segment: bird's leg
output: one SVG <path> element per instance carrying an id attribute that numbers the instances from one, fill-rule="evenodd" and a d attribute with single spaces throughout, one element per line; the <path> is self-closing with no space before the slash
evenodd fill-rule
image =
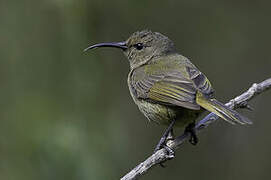
<path id="1" fill-rule="evenodd" d="M 196 145 L 198 142 L 198 138 L 196 134 L 195 127 L 195 122 L 189 124 L 188 125 L 185 129 L 185 132 L 190 134 L 190 138 L 189 141 L 192 145 Z"/>
<path id="2" fill-rule="evenodd" d="M 166 137 L 166 142 L 171 141 L 169 140 L 174 140 L 174 138 L 173 127 L 169 132 L 167 138 Z"/>
<path id="3" fill-rule="evenodd" d="M 167 151 L 169 156 L 174 157 L 174 152 L 171 148 L 166 145 L 166 142 L 170 140 L 173 140 L 174 136 L 173 138 L 173 127 L 176 121 L 175 118 L 170 124 L 165 131 L 158 144 L 157 144 L 154 152 L 155 152 L 159 150 L 164 147 Z M 162 162 L 160 163 L 159 163 L 161 167 L 165 167 L 165 166 Z"/>
<path id="4" fill-rule="evenodd" d="M 169 140 L 172 140 L 173 138 L 173 127 L 176 121 L 175 119 L 174 119 L 167 128 L 161 138 L 158 144 L 157 144 L 154 152 L 158 151 L 160 149 L 165 146 L 166 146 L 166 142 Z"/>

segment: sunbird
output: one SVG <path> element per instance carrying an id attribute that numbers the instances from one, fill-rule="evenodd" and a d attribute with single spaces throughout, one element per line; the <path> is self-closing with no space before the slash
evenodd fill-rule
<path id="1" fill-rule="evenodd" d="M 241 115 L 214 98 L 214 91 L 209 80 L 207 78 L 189 59 L 177 52 L 173 42 L 169 38 L 158 32 L 153 32 L 148 30 L 144 30 L 133 33 L 126 41 L 118 42 L 101 43 L 90 46 L 83 51 L 85 51 L 96 48 L 103 47 L 112 47 L 121 49 L 129 61 L 130 65 L 130 71 L 128 75 L 128 84 L 130 93 L 135 103 L 141 112 L 146 116 L 149 121 L 169 126 L 155 149 L 158 150 L 166 145 L 166 140 L 173 132 L 173 126 L 184 127 L 186 131 L 190 133 L 190 143 L 195 144 L 199 141 L 195 133 L 195 121 L 204 110 L 212 112 L 224 120 L 232 124 L 239 124 L 243 125 L 252 123 L 249 119 Z"/>

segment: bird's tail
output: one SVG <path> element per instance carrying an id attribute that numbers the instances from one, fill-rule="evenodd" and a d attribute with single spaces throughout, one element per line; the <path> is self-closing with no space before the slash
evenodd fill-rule
<path id="1" fill-rule="evenodd" d="M 243 125 L 244 124 L 252 124 L 252 122 L 247 118 L 241 115 L 237 112 L 224 105 L 224 104 L 213 98 L 210 99 L 206 97 L 200 92 L 198 92 L 196 98 L 196 100 L 197 104 L 198 104 L 207 110 L 214 113 L 218 116 L 222 118 L 224 120 L 232 124 L 234 124 L 238 123 Z"/>

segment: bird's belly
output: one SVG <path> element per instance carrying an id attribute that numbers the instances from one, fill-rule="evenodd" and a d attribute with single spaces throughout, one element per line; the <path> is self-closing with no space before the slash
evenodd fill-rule
<path id="1" fill-rule="evenodd" d="M 179 107 L 175 107 L 158 104 L 153 103 L 142 100 L 138 100 L 136 103 L 138 106 L 140 111 L 147 117 L 149 121 L 155 122 L 159 124 L 169 125 L 172 120 L 176 118 L 176 126 L 180 127 L 184 127 L 190 123 L 196 120 L 199 115 L 202 112 L 198 110 L 192 110 L 185 108 Z"/>
<path id="2" fill-rule="evenodd" d="M 175 112 L 166 107 L 166 106 L 158 104 L 151 103 L 143 100 L 139 100 L 137 103 L 139 110 L 147 117 L 149 121 L 155 122 L 161 124 L 169 124 L 176 116 Z"/>

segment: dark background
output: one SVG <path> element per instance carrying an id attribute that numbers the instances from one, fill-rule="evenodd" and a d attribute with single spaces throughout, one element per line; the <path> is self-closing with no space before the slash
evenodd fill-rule
<path id="1" fill-rule="evenodd" d="M 244 91 L 255 82 L 260 82 L 270 77 L 271 60 L 270 53 L 271 28 L 270 17 L 270 1 L 218 1 L 212 0 L 202 1 L 196 0 L 172 1 L 154 0 L 150 1 L 136 0 L 124 1 L 88 0 L 22 0 L 0 2 L 0 151 L 0 179 L 6 180 L 10 179 L 31 180 L 67 179 L 71 180 L 118 179 L 151 154 L 165 127 L 149 123 L 139 111 L 130 96 L 126 81 L 129 70 L 128 62 L 120 51 L 113 49 L 101 49 L 86 53 L 81 51 L 92 43 L 124 40 L 134 31 L 148 29 L 162 33 L 173 39 L 179 52 L 188 57 L 206 74 L 216 90 L 216 97 L 224 102 Z M 187 144 L 177 152 L 174 160 L 166 163 L 167 168 L 156 167 L 141 179 L 198 179 L 205 180 L 270 179 L 271 159 L 270 122 L 271 91 L 263 93 L 249 103 L 256 109 L 252 112 L 240 110 L 255 123 L 248 127 L 231 125 L 221 121 L 217 122 L 200 135 L 200 143 L 195 147 Z"/>

